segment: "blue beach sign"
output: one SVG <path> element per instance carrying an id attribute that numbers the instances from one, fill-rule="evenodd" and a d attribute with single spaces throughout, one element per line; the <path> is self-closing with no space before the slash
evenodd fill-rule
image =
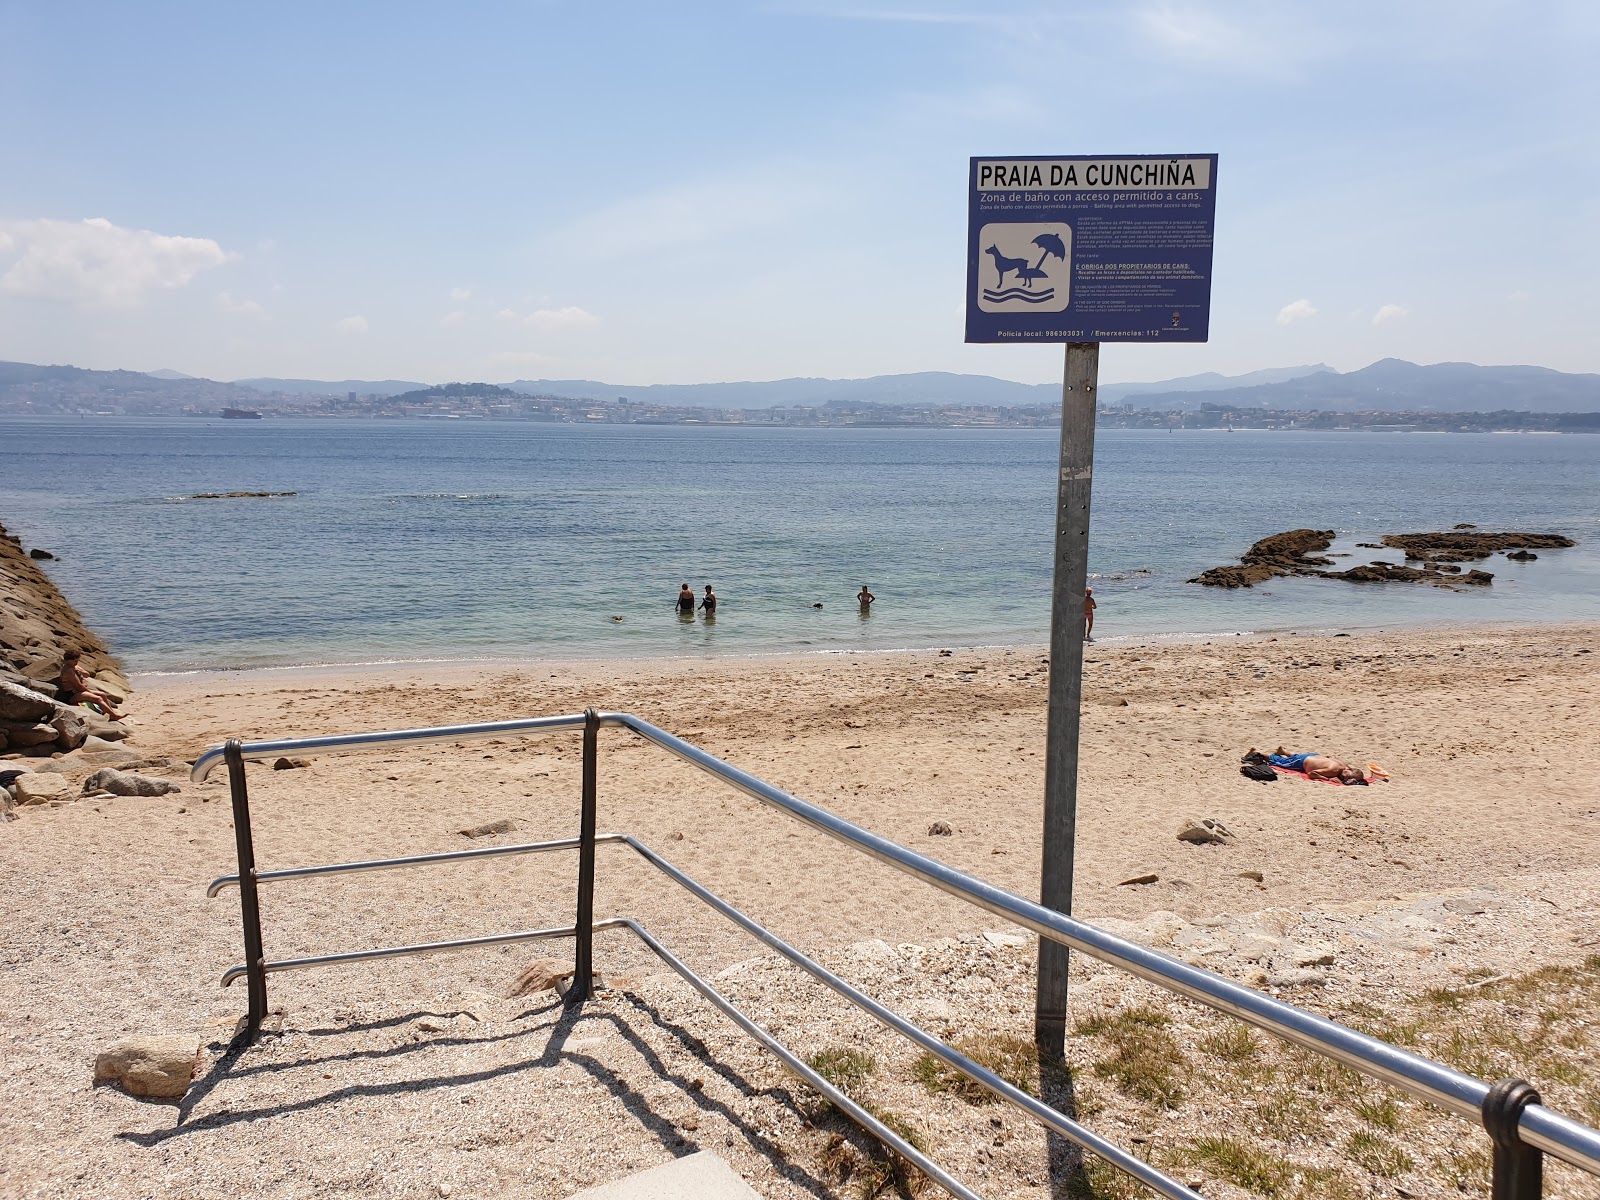
<path id="1" fill-rule="evenodd" d="M 1167 156 L 1099 156 L 974 158 L 970 161 L 966 342 L 1204 342 L 1208 340 L 1217 158 L 1216 154 Z"/>

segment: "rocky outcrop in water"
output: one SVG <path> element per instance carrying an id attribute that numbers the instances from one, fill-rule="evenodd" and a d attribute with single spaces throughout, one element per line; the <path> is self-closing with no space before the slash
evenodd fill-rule
<path id="1" fill-rule="evenodd" d="M 1249 587 L 1276 576 L 1299 574 L 1321 574 L 1317 567 L 1332 566 L 1332 560 L 1324 557 L 1310 557 L 1316 552 L 1326 550 L 1332 543 L 1335 533 L 1330 530 L 1299 529 L 1276 534 L 1256 542 L 1242 556 L 1240 565 L 1213 568 L 1188 582 L 1228 588 Z"/>
<path id="2" fill-rule="evenodd" d="M 1458 526 L 1454 531 L 1384 535 L 1380 546 L 1403 551 L 1408 562 L 1421 562 L 1421 568 L 1378 561 L 1335 572 L 1323 569 L 1333 565 L 1332 557 L 1319 555 L 1331 546 L 1335 532 L 1306 529 L 1290 530 L 1258 541 L 1242 556 L 1240 564 L 1212 568 L 1187 582 L 1227 588 L 1249 587 L 1276 576 L 1309 575 L 1359 582 L 1394 582 L 1423 583 L 1443 587 L 1491 585 L 1493 574 L 1479 570 L 1464 571 L 1456 563 L 1480 561 L 1499 551 L 1518 562 L 1536 559 L 1528 548 L 1549 549 L 1575 546 L 1573 539 L 1557 534 L 1476 532 L 1472 526 Z M 1380 548 L 1374 543 L 1357 543 L 1366 548 Z"/>
<path id="3" fill-rule="evenodd" d="M 1385 546 L 1402 550 L 1408 559 L 1445 563 L 1480 561 L 1497 552 L 1518 550 L 1567 548 L 1576 545 L 1572 538 L 1553 534 L 1463 532 L 1459 531 L 1386 535 L 1381 540 Z"/>

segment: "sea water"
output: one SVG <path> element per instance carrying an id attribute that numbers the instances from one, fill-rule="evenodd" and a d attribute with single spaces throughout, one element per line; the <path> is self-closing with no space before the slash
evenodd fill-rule
<path id="1" fill-rule="evenodd" d="M 327 663 L 775 653 L 1045 643 L 1049 619 L 1057 444 L 1054 430 L 585 426 L 522 422 L 81 417 L 0 419 L 0 524 L 60 557 L 46 566 L 63 590 L 136 672 Z M 1448 623 L 1600 621 L 1600 436 L 1105 430 L 1097 437 L 1090 562 L 1102 640 Z M 1495 574 L 1492 588 L 1460 589 L 1293 578 L 1234 592 L 1186 583 L 1205 568 L 1234 561 L 1255 539 L 1297 526 L 1339 530 L 1340 566 L 1401 556 L 1357 547 L 1389 533 L 1447 529 L 1455 524 L 1569 534 L 1581 543 L 1522 565 L 1498 556 L 1476 565 Z M 680 620 L 673 605 L 681 582 L 720 595 L 716 619 Z M 283 498 L 187 499 L 197 492 L 296 492 Z M 879 599 L 865 614 L 853 598 L 864 583 Z"/>

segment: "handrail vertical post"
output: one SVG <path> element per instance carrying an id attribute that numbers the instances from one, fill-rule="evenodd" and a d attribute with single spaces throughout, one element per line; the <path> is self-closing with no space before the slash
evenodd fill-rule
<path id="1" fill-rule="evenodd" d="M 1491 1178 L 1491 1200 L 1539 1200 L 1543 1193 L 1543 1151 L 1521 1140 L 1519 1126 L 1523 1111 L 1528 1106 L 1542 1103 L 1539 1093 L 1533 1086 L 1521 1079 L 1511 1078 L 1499 1081 L 1492 1086 L 1482 1105 L 1482 1121 L 1493 1142 Z"/>
<path id="2" fill-rule="evenodd" d="M 231 738 L 225 745 L 224 754 L 228 769 L 238 864 L 241 915 L 247 975 L 248 1005 L 246 1040 L 251 1043 L 256 1039 L 267 1011 L 267 997 L 265 959 L 261 930 L 258 889 L 246 776 L 240 740 Z"/>
<path id="3" fill-rule="evenodd" d="M 597 822 L 597 792 L 599 715 L 594 708 L 585 710 L 582 750 L 582 781 L 574 974 L 572 984 L 565 996 L 569 1003 L 581 1002 L 589 998 L 593 971 L 593 923 Z"/>

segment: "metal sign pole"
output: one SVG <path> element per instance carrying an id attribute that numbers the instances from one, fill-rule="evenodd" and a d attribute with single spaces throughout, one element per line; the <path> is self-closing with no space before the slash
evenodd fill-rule
<path id="1" fill-rule="evenodd" d="M 1074 342 L 1066 344 L 1060 447 L 1051 631 L 1042 868 L 1040 903 L 1068 915 L 1072 906 L 1086 584 L 1099 342 Z M 1035 1020 L 1036 1043 L 1042 1058 L 1064 1061 L 1069 959 L 1066 946 L 1040 939 Z"/>

